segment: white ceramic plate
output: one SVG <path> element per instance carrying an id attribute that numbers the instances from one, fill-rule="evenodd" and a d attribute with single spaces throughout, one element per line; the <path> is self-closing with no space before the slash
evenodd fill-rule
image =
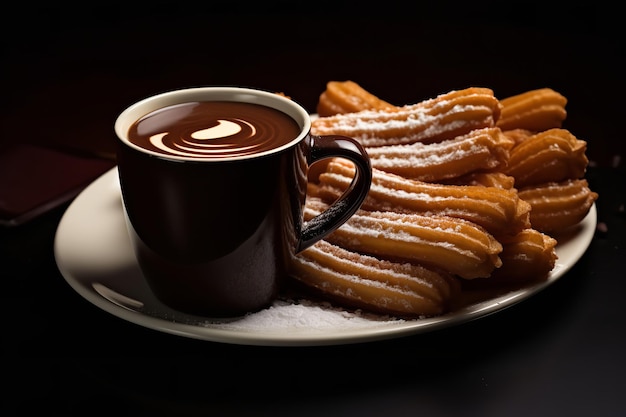
<path id="1" fill-rule="evenodd" d="M 530 297 L 559 279 L 575 264 L 588 248 L 594 234 L 597 219 L 595 204 L 584 220 L 567 234 L 558 237 L 559 243 L 557 249 L 558 261 L 548 280 L 492 297 L 439 317 L 410 320 L 403 320 L 332 308 L 329 304 L 303 300 L 280 300 L 268 309 L 247 316 L 230 319 L 211 319 L 184 314 L 166 307 L 156 299 L 148 287 L 136 263 L 127 234 L 123 215 L 117 168 L 113 168 L 88 186 L 69 206 L 58 227 L 54 248 L 57 265 L 67 282 L 83 297 L 98 307 L 120 318 L 145 327 L 181 336 L 217 342 L 254 345 L 296 346 L 356 343 L 412 335 L 470 321 L 502 310 Z"/>

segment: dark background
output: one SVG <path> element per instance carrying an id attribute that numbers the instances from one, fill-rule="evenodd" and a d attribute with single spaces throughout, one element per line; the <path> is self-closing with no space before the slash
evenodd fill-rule
<path id="1" fill-rule="evenodd" d="M 351 79 L 394 105 L 412 103 L 452 90 L 473 86 L 490 87 L 501 98 L 535 88 L 550 87 L 569 98 L 567 127 L 581 139 L 588 140 L 590 157 L 606 163 L 602 150 L 607 147 L 624 149 L 621 103 L 626 92 L 623 76 L 624 37 L 619 11 L 602 1 L 563 5 L 546 2 L 419 2 L 381 1 L 371 5 L 360 2 L 322 0 L 313 2 L 271 1 L 239 6 L 231 2 L 139 2 L 99 1 L 69 6 L 56 3 L 34 7 L 29 3 L 16 4 L 4 19 L 12 25 L 2 25 L 2 109 L 0 124 L 2 141 L 17 140 L 48 144 L 52 143 L 111 153 L 114 118 L 124 107 L 143 97 L 169 89 L 202 85 L 243 85 L 284 92 L 313 112 L 327 81 Z"/>
<path id="2" fill-rule="evenodd" d="M 125 107 L 146 96 L 175 88 L 205 85 L 241 85 L 285 92 L 312 112 L 329 80 L 352 80 L 394 105 L 415 102 L 455 89 L 476 86 L 491 87 L 499 98 L 549 86 L 568 98 L 566 128 L 588 143 L 591 187 L 599 192 L 598 219 L 609 231 L 597 234 L 584 258 L 555 285 L 515 307 L 458 328 L 394 340 L 334 347 L 282 348 L 227 345 L 172 336 L 125 322 L 91 305 L 68 286 L 56 268 L 52 250 L 54 234 L 65 205 L 19 227 L 0 230 L 0 264 L 3 364 L 2 415 L 33 415 L 43 409 L 46 415 L 251 415 L 347 416 L 460 415 L 492 416 L 619 415 L 626 407 L 625 317 L 623 312 L 624 202 L 624 170 L 619 158 L 624 154 L 624 34 L 620 9 L 605 2 L 562 3 L 534 2 L 418 2 L 276 1 L 241 4 L 234 2 L 155 2 L 85 2 L 71 5 L 19 2 L 6 9 L 0 29 L 0 149 L 15 141 L 76 150 L 113 158 L 114 119 Z"/>

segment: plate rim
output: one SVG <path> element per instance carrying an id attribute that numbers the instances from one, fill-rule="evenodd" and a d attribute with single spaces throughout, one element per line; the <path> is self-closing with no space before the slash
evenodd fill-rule
<path id="1" fill-rule="evenodd" d="M 66 282 L 82 297 L 99 308 L 117 317 L 140 326 L 171 334 L 190 338 L 222 343 L 267 346 L 304 346 L 335 345 L 368 342 L 409 336 L 463 324 L 504 310 L 530 298 L 560 279 L 577 263 L 587 250 L 593 239 L 597 223 L 597 208 L 594 202 L 585 218 L 576 226 L 575 236 L 567 242 L 570 261 L 564 264 L 557 263 L 547 279 L 498 296 L 436 317 L 382 321 L 380 325 L 369 325 L 364 327 L 342 328 L 331 331 L 322 330 L 293 332 L 289 331 L 245 331 L 238 329 L 211 327 L 217 325 L 206 322 L 207 325 L 189 324 L 179 320 L 172 320 L 128 308 L 104 296 L 91 286 L 87 286 L 74 272 L 72 266 L 67 263 L 66 249 L 69 230 L 71 223 L 84 204 L 93 196 L 100 199 L 105 197 L 96 194 L 100 187 L 114 186 L 119 194 L 119 184 L 116 166 L 104 173 L 85 188 L 69 205 L 61 219 L 54 238 L 54 256 L 58 268 Z M 179 313 L 183 317 L 190 317 L 189 322 L 198 322 L 197 318 Z M 557 256 L 560 250 L 557 244 Z"/>

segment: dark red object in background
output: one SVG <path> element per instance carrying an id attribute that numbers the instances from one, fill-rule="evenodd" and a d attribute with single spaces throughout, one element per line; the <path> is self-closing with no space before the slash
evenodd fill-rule
<path id="1" fill-rule="evenodd" d="M 103 173 L 115 165 L 115 161 L 94 157 L 74 154 L 58 150 L 25 144 L 18 144 L 0 152 L 0 226 L 16 226 L 32 219 L 71 200 L 87 185 Z"/>

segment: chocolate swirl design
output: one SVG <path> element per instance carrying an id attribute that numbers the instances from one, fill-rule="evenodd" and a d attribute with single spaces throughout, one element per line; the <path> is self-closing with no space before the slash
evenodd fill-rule
<path id="1" fill-rule="evenodd" d="M 171 106 L 147 115 L 132 126 L 129 132 L 129 140 L 137 145 L 160 154 L 190 158 L 217 159 L 240 157 L 265 152 L 281 146 L 296 138 L 300 131 L 296 122 L 287 115 L 275 109 L 255 104 L 235 102 L 198 102 Z"/>

